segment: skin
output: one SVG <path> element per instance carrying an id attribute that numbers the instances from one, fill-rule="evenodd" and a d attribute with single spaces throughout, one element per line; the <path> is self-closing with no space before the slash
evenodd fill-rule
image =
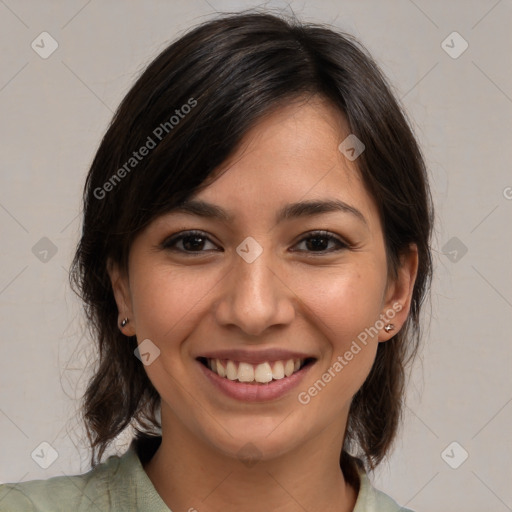
<path id="1" fill-rule="evenodd" d="M 403 257 L 397 280 L 389 278 L 381 224 L 375 203 L 365 188 L 354 163 L 345 158 L 337 146 L 351 132 L 345 120 L 323 100 L 315 96 L 307 101 L 290 103 L 265 117 L 247 134 L 239 150 L 216 172 L 219 177 L 194 197 L 218 205 L 234 216 L 231 223 L 175 212 L 156 218 L 136 239 L 131 247 L 127 272 L 109 262 L 109 271 L 119 311 L 119 320 L 128 316 L 129 324 L 121 330 L 128 336 L 136 335 L 139 343 L 149 338 L 162 352 L 145 370 L 162 399 L 162 445 L 144 469 L 166 504 L 174 511 L 274 510 L 279 511 L 352 511 L 357 492 L 345 482 L 339 462 L 350 402 L 371 369 L 379 342 L 385 342 L 400 329 L 407 317 L 417 268 L 416 247 Z M 264 403 L 242 403 L 217 391 L 198 370 L 196 356 L 214 348 L 288 348 L 312 354 L 318 359 L 299 386 L 279 399 Z M 297 394 L 307 389 L 348 350 L 358 335 L 396 305 L 402 308 L 392 319 L 395 330 L 387 334 L 382 328 L 361 350 L 306 406 L 298 402 Z M 276 212 L 287 203 L 305 200 L 334 198 L 346 202 L 363 213 L 366 223 L 349 213 L 336 211 L 274 223 Z M 173 250 L 160 245 L 173 234 L 192 229 L 202 231 L 209 238 L 186 252 L 182 241 Z M 235 250 L 248 235 L 254 238 L 264 251 L 253 263 L 247 263 Z M 350 244 L 346 248 L 320 237 L 321 249 L 304 239 L 314 230 L 325 230 Z M 250 466 L 241 462 L 238 452 L 250 442 L 257 448 L 257 461 Z"/>

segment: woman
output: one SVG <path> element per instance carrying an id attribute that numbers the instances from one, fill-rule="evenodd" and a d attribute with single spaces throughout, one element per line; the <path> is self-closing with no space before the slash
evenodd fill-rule
<path id="1" fill-rule="evenodd" d="M 73 283 L 85 301 L 88 318 L 98 343 L 98 366 L 84 396 L 83 414 L 92 450 L 92 470 L 86 474 L 1 486 L 0 510 L 216 511 L 221 510 L 406 511 L 371 485 L 366 473 L 376 467 L 390 450 L 401 418 L 405 366 L 416 353 L 420 335 L 420 309 L 430 286 L 432 207 L 424 161 L 405 117 L 375 63 L 356 40 L 327 28 L 265 14 L 248 12 L 223 16 L 198 26 L 169 46 L 148 66 L 122 102 L 95 156 L 85 186 L 83 231 L 73 264 Z M 106 447 L 130 425 L 137 431 L 128 451 L 101 463 Z"/>

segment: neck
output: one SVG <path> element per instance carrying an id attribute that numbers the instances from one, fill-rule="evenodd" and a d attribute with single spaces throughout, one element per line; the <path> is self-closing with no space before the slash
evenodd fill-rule
<path id="1" fill-rule="evenodd" d="M 343 438 L 339 423 L 335 422 L 316 437 L 283 455 L 270 460 L 241 460 L 235 457 L 229 457 L 213 448 L 184 428 L 176 417 L 169 418 L 162 410 L 162 442 L 152 459 L 143 467 L 165 503 L 173 511 L 190 511 L 211 512 L 240 509 L 249 512 L 254 512 L 269 509 L 281 512 L 326 511 L 349 512 L 353 510 L 358 492 L 347 483 L 340 468 L 339 459 Z"/>

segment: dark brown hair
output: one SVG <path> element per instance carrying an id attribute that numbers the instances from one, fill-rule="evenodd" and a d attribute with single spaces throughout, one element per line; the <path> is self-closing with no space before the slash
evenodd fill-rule
<path id="1" fill-rule="evenodd" d="M 118 313 L 106 267 L 109 257 L 126 270 L 129 250 L 134 237 L 151 222 L 206 185 L 213 171 L 236 150 L 245 134 L 264 115 L 297 98 L 316 95 L 325 99 L 348 120 L 350 129 L 366 146 L 356 163 L 367 188 L 377 203 L 382 222 L 390 275 L 396 275 L 400 257 L 413 242 L 418 246 L 419 264 L 409 316 L 403 328 L 390 341 L 379 344 L 376 359 L 367 379 L 353 398 L 340 462 L 343 468 L 351 453 L 363 460 L 368 468 L 374 468 L 390 449 L 401 418 L 406 365 L 416 353 L 420 339 L 420 310 L 430 286 L 432 263 L 430 250 L 433 210 L 424 161 L 404 113 L 386 81 L 367 51 L 351 36 L 325 26 L 255 11 L 222 15 L 197 26 L 168 46 L 149 64 L 122 101 L 96 153 L 85 184 L 83 229 L 72 267 L 72 285 L 83 298 L 90 327 L 98 346 L 98 362 L 83 398 L 82 411 L 92 452 L 91 463 L 96 465 L 113 439 L 131 424 L 140 440 L 159 434 L 159 396 L 134 353 L 136 337 L 126 339 L 117 326 Z M 133 156 L 143 146 L 150 148 L 144 155 Z"/>

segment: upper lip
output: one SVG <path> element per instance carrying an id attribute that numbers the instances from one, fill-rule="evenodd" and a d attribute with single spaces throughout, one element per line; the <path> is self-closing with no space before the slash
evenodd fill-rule
<path id="1" fill-rule="evenodd" d="M 222 360 L 226 359 L 228 360 L 246 362 L 252 364 L 258 364 L 266 362 L 285 361 L 291 359 L 301 359 L 316 358 L 309 353 L 301 352 L 296 352 L 283 349 L 274 348 L 272 349 L 249 350 L 247 349 L 231 349 L 210 351 L 200 354 L 196 358 L 218 359 Z"/>

